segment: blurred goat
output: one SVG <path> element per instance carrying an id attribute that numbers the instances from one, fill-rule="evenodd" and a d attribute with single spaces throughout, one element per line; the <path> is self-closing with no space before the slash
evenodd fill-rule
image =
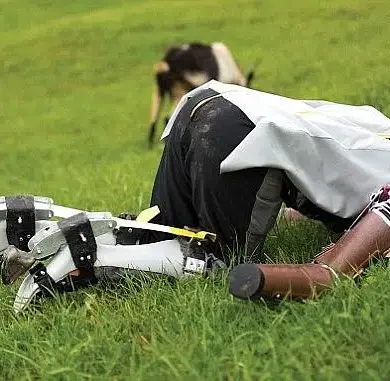
<path id="1" fill-rule="evenodd" d="M 149 145 L 153 146 L 156 132 L 156 128 L 162 105 L 165 95 L 169 94 L 172 104 L 171 111 L 175 108 L 181 97 L 191 90 L 213 79 L 226 83 L 236 84 L 249 87 L 254 75 L 254 67 L 245 77 L 238 66 L 230 51 L 224 43 L 216 42 L 209 45 L 200 43 L 192 43 L 179 46 L 173 46 L 168 49 L 163 59 L 154 65 L 154 73 L 156 80 L 156 86 L 153 91 L 151 113 L 151 123 L 149 133 Z"/>

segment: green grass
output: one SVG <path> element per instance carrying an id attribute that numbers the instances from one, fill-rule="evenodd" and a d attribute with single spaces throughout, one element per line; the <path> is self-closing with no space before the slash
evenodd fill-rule
<path id="1" fill-rule="evenodd" d="M 305 0 L 243 0 L 229 1 L 103 0 L 70 2 L 55 0 L 0 0 L 0 122 L 1 134 L 0 165 L 0 194 L 26 193 L 51 196 L 56 202 L 76 207 L 117 212 L 139 211 L 148 205 L 150 192 L 161 149 L 146 151 L 146 140 L 152 84 L 152 66 L 170 43 L 195 40 L 227 42 L 246 70 L 258 57 L 260 61 L 254 88 L 299 98 L 319 98 L 355 104 L 370 103 L 390 116 L 390 41 L 390 8 L 386 0 L 331 0 L 320 2 Z M 228 294 L 226 276 L 217 279 L 182 281 L 172 284 L 165 280 L 146 280 L 142 285 L 131 282 L 107 289 L 95 288 L 44 301 L 38 310 L 15 317 L 11 309 L 17 286 L 0 288 L 0 374 L 2 379 L 92 380 L 312 380 L 387 380 L 389 372 L 390 338 L 390 273 L 386 262 L 371 267 L 358 286 L 346 280 L 316 301 L 303 303 L 287 302 L 271 305 L 236 301 Z M 276 230 L 266 243 L 270 261 L 306 261 L 330 240 L 319 224 L 304 222 L 293 227 Z"/>

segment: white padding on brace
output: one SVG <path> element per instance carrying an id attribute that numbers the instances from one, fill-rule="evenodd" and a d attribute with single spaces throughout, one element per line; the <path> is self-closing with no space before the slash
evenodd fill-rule
<path id="1" fill-rule="evenodd" d="M 117 246 L 101 244 L 97 242 L 97 259 L 93 267 L 106 267 L 106 266 L 123 268 L 163 274 L 178 278 L 183 275 L 183 267 L 184 259 L 181 251 L 179 242 L 175 239 L 142 245 Z M 46 266 L 47 272 L 56 283 L 65 278 L 68 274 L 77 269 L 71 256 L 68 246 L 63 247 Z M 39 291 L 39 287 L 34 281 L 33 277 L 29 274 L 23 281 L 19 289 L 14 302 L 14 309 L 16 313 L 22 311 Z"/>
<path id="2" fill-rule="evenodd" d="M 55 216 L 63 218 L 67 218 L 72 216 L 81 212 L 83 212 L 83 210 L 67 207 L 66 207 L 59 205 L 52 205 L 52 209 L 54 213 Z"/>
<path id="3" fill-rule="evenodd" d="M 122 246 L 98 245 L 98 252 L 97 259 L 94 266 L 99 267 L 111 266 L 116 267 L 133 269 L 163 274 L 175 277 L 180 277 L 183 273 L 183 265 L 184 259 L 179 243 L 176 239 L 172 240 L 163 241 L 150 244 Z"/>
<path id="4" fill-rule="evenodd" d="M 53 212 L 56 217 L 67 218 L 68 218 L 76 214 L 83 212 L 87 214 L 88 218 L 109 218 L 113 217 L 111 212 L 91 211 L 86 211 L 69 207 L 53 204 L 52 207 Z"/>

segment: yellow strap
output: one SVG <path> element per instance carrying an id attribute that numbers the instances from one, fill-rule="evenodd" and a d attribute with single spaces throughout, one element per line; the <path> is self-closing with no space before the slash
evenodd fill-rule
<path id="1" fill-rule="evenodd" d="M 152 207 L 144 210 L 140 212 L 136 219 L 137 222 L 147 223 L 160 213 L 159 207 L 156 205 Z"/>
<path id="2" fill-rule="evenodd" d="M 184 236 L 196 239 L 204 239 L 207 237 L 214 241 L 216 240 L 216 234 L 204 231 L 195 232 L 185 229 L 177 228 L 173 227 L 169 227 L 171 233 L 175 235 L 182 236 Z"/>
<path id="3" fill-rule="evenodd" d="M 204 239 L 207 237 L 214 241 L 216 240 L 216 234 L 204 231 L 195 232 L 187 229 L 183 229 L 174 227 L 166 226 L 165 229 L 169 229 L 169 232 L 174 235 L 183 236 L 196 239 Z M 137 222 L 142 223 L 147 223 L 156 216 L 160 213 L 159 207 L 156 205 L 152 207 L 144 210 L 140 212 L 136 219 Z"/>

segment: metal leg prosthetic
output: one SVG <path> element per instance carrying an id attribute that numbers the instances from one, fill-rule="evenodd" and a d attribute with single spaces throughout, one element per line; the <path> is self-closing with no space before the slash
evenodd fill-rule
<path id="1" fill-rule="evenodd" d="M 50 294 L 56 291 L 65 291 L 77 289 L 74 285 L 75 281 L 85 285 L 90 281 L 99 281 L 99 268 L 117 268 L 122 274 L 124 270 L 133 270 L 167 275 L 176 278 L 188 275 L 199 274 L 205 276 L 210 268 L 224 267 L 223 263 L 217 260 L 212 253 L 212 240 L 205 237 L 210 233 L 202 232 L 193 232 L 186 230 L 180 234 L 191 238 L 181 238 L 149 244 L 124 246 L 101 242 L 104 235 L 114 237 L 117 218 L 89 219 L 85 212 L 74 215 L 38 232 L 29 242 L 30 254 L 36 259 L 52 258 L 48 264 L 39 263 L 29 270 L 29 274 L 21 284 L 14 303 L 14 308 L 17 313 L 25 308 L 32 299 L 38 294 Z M 121 224 L 132 226 L 136 228 L 157 229 L 165 229 L 170 227 L 132 221 L 117 221 Z M 117 280 L 117 272 L 109 272 Z"/>
<path id="2" fill-rule="evenodd" d="M 300 264 L 282 264 L 278 265 L 262 264 L 243 264 L 236 267 L 232 270 L 230 281 L 230 292 L 235 296 L 241 298 L 263 297 L 274 298 L 287 297 L 299 299 L 316 297 L 326 289 L 330 287 L 337 278 L 342 275 L 354 277 L 361 273 L 373 258 L 383 258 L 387 253 L 390 247 L 390 200 L 373 203 L 367 213 L 347 232 L 333 245 L 327 248 L 316 257 L 312 263 Z"/>
<path id="3" fill-rule="evenodd" d="M 150 208 L 129 219 L 113 217 L 110 212 L 87 212 L 54 204 L 53 200 L 45 197 L 27 196 L 0 197 L 0 262 L 3 284 L 10 284 L 23 274 L 29 272 L 20 287 L 14 305 L 15 311 L 20 311 L 38 294 L 51 294 L 55 291 L 70 291 L 96 282 L 103 278 L 117 278 L 128 270 L 163 274 L 176 278 L 187 275 L 202 274 L 204 277 L 211 268 L 226 267 L 223 263 L 215 258 L 211 247 L 215 239 L 216 234 L 148 223 L 159 212 L 158 207 Z M 144 229 L 166 232 L 178 236 L 178 239 L 146 245 L 138 245 L 137 235 Z M 52 258 L 46 265 L 40 261 L 34 266 L 37 260 L 46 260 Z M 120 246 L 120 242 L 130 243 L 134 246 Z M 53 217 L 60 217 L 60 221 L 49 220 Z"/>
<path id="4" fill-rule="evenodd" d="M 120 246 L 97 244 L 96 260 L 92 267 L 113 267 L 158 273 L 176 277 L 183 275 L 183 255 L 180 249 L 180 243 L 176 240 L 171 240 L 146 245 Z M 32 268 L 29 275 L 25 278 L 20 287 L 14 303 L 14 308 L 16 312 L 21 311 L 39 291 L 47 292 L 61 290 L 56 286 L 57 282 L 59 287 L 67 285 L 68 279 L 65 279 L 70 273 L 78 269 L 72 257 L 69 246 L 65 246 L 62 250 L 60 250 L 46 266 L 41 266 Z"/>

